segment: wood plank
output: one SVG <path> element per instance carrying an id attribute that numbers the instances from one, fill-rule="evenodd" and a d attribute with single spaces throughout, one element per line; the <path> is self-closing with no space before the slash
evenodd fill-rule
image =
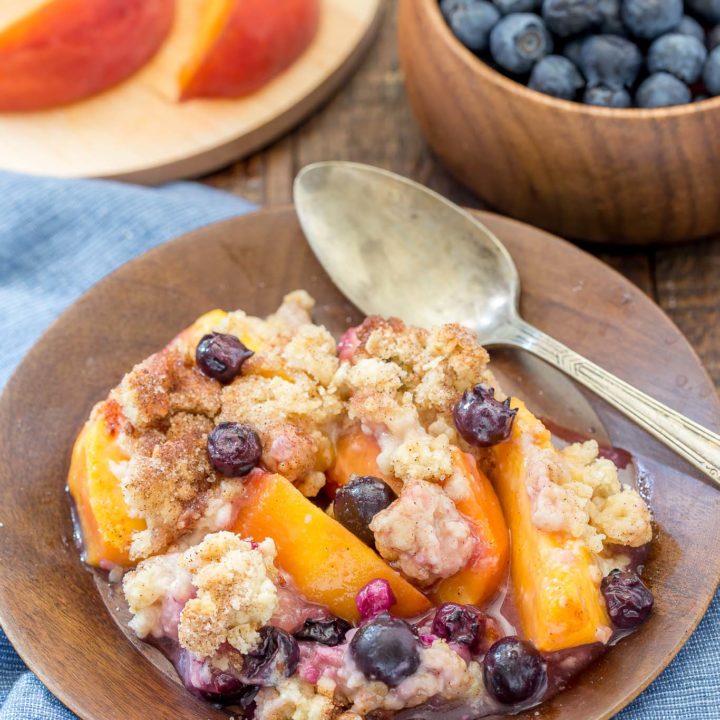
<path id="1" fill-rule="evenodd" d="M 657 251 L 656 278 L 658 298 L 661 305 L 679 327 L 699 354 L 716 385 L 720 384 L 720 239 L 713 239 L 686 246 L 678 246 Z"/>

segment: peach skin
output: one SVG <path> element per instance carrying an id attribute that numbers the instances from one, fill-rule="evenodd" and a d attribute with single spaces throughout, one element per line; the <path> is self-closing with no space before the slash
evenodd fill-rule
<path id="1" fill-rule="evenodd" d="M 77 101 L 116 85 L 143 67 L 163 43 L 171 28 L 174 12 L 174 0 L 50 0 L 0 32 L 0 111 L 37 111 Z"/>
<path id="2" fill-rule="evenodd" d="M 208 0 L 204 10 L 194 50 L 191 57 L 180 73 L 181 100 L 224 97 L 229 98 L 239 97 L 255 91 L 291 65 L 307 48 L 316 34 L 320 16 L 320 0 Z"/>
<path id="3" fill-rule="evenodd" d="M 101 566 L 104 562 L 127 566 L 131 565 L 128 554 L 132 533 L 145 527 L 144 521 L 130 518 L 122 493 L 118 479 L 111 469 L 111 463 L 118 463 L 127 459 L 115 442 L 110 413 L 101 411 L 88 421 L 78 436 L 73 450 L 68 481 L 69 490 L 74 501 L 82 535 L 85 562 L 93 566 Z M 103 410 L 109 409 L 110 403 L 105 403 Z"/>

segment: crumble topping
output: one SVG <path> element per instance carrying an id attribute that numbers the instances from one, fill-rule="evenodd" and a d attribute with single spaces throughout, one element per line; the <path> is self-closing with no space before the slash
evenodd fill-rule
<path id="1" fill-rule="evenodd" d="M 450 476 L 453 471 L 451 449 L 447 436 L 442 434 L 434 437 L 425 433 L 419 433 L 415 436 L 411 436 L 398 446 L 392 454 L 392 468 L 395 476 L 406 482 L 422 480 L 434 482 L 441 482 Z"/>
<path id="2" fill-rule="evenodd" d="M 620 484 L 615 464 L 610 460 L 598 457 L 598 444 L 593 440 L 573 444 L 561 450 L 552 447 L 541 448 L 534 444 L 534 433 L 526 431 L 521 435 L 527 460 L 526 471 L 527 487 L 531 502 L 533 523 L 540 529 L 552 532 L 567 532 L 573 537 L 582 539 L 595 554 L 602 553 L 606 543 L 637 547 L 650 541 L 652 537 L 651 517 L 648 508 L 635 489 Z"/>
<path id="3" fill-rule="evenodd" d="M 465 567 L 473 552 L 475 542 L 469 522 L 459 513 L 451 499 L 437 485 L 422 481 L 416 481 L 405 485 L 399 498 L 373 518 L 370 527 L 374 534 L 378 551 L 390 564 L 410 579 L 423 586 L 430 585 L 440 579 L 448 577 Z"/>
<path id="4" fill-rule="evenodd" d="M 211 656 L 224 642 L 228 643 L 242 653 L 246 653 L 253 648 L 259 638 L 257 631 L 270 620 L 278 604 L 277 590 L 273 581 L 278 575 L 274 565 L 275 549 L 273 541 L 267 538 L 259 544 L 243 540 L 231 532 L 219 532 L 207 536 L 200 544 L 187 550 L 178 560 L 180 567 L 190 572 L 192 585 L 197 589 L 197 596 L 186 603 L 181 613 L 178 631 L 180 644 L 198 657 Z"/>
<path id="5" fill-rule="evenodd" d="M 332 692 L 329 697 L 316 691 L 313 685 L 297 678 L 293 677 L 284 681 L 274 688 L 262 688 L 256 697 L 255 719 L 260 720 L 330 720 L 337 716 L 336 707 L 332 699 Z"/>
<path id="6" fill-rule="evenodd" d="M 275 547 L 272 540 L 267 539 L 260 543 L 246 541 L 231 532 L 217 532 L 206 536 L 202 542 L 181 553 L 175 552 L 148 558 L 123 577 L 123 590 L 130 610 L 134 616 L 128 624 L 141 639 L 149 635 L 173 637 L 198 658 L 210 657 L 226 642 L 242 653 L 248 652 L 258 641 L 258 629 L 269 621 L 278 606 L 278 594 L 274 583 L 278 573 L 274 565 Z"/>
<path id="7" fill-rule="evenodd" d="M 189 572 L 179 566 L 179 553 L 171 553 L 146 559 L 139 564 L 136 569 L 125 574 L 123 578 L 123 592 L 133 617 L 129 622 L 130 627 L 140 639 L 149 636 L 161 637 L 166 634 L 172 637 L 177 635 L 177 623 L 179 623 L 179 610 L 175 615 L 175 627 L 170 627 L 167 616 L 172 614 L 173 605 L 180 608 L 195 592 Z"/>
<path id="8" fill-rule="evenodd" d="M 628 487 L 624 487 L 622 491 L 608 497 L 594 497 L 590 510 L 591 521 L 598 531 L 605 535 L 608 542 L 624 546 L 637 547 L 650 542 L 652 538 L 652 530 L 650 513 L 646 504 L 636 491 Z"/>
<path id="9" fill-rule="evenodd" d="M 343 665 L 337 673 L 337 691 L 352 703 L 351 711 L 363 716 L 375 710 L 398 710 L 419 705 L 436 696 L 451 700 L 476 698 L 485 692 L 483 683 L 481 666 L 475 660 L 468 663 L 443 640 L 436 640 L 431 646 L 420 649 L 420 666 L 414 674 L 404 680 L 394 689 L 378 681 L 369 682 L 355 664 L 350 654 L 346 654 Z"/>
<path id="10" fill-rule="evenodd" d="M 156 426 L 176 412 L 186 412 L 204 415 L 213 418 L 220 409 L 220 384 L 204 375 L 196 368 L 188 365 L 181 352 L 172 346 L 151 356 L 128 372 L 113 395 L 121 407 L 125 416 L 136 429 L 141 430 Z"/>

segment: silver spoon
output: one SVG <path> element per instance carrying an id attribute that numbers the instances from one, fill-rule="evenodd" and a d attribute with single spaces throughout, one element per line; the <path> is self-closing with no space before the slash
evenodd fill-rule
<path id="1" fill-rule="evenodd" d="M 396 174 L 366 165 L 343 162 L 324 162 L 305 167 L 295 179 L 294 198 L 301 225 L 316 256 L 340 290 L 366 314 L 395 315 L 412 324 L 427 326 L 455 321 L 475 330 L 482 345 L 520 347 L 552 364 L 600 396 L 708 476 L 720 487 L 720 437 L 618 378 L 524 321 L 518 314 L 520 279 L 511 257 L 500 241 L 469 213 L 425 187 Z"/>

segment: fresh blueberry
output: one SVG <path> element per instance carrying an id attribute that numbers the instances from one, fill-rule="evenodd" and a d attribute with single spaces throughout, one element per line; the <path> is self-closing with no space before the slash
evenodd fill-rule
<path id="1" fill-rule="evenodd" d="M 644 39 L 653 39 L 669 31 L 680 23 L 683 15 L 683 0 L 623 0 L 621 14 L 623 22 L 636 37 Z"/>
<path id="2" fill-rule="evenodd" d="M 708 93 L 713 96 L 720 95 L 720 45 L 710 52 L 705 65 L 702 76 L 705 87 Z"/>
<path id="3" fill-rule="evenodd" d="M 492 0 L 494 4 L 502 15 L 507 15 L 513 13 L 532 12 L 539 8 L 542 0 Z"/>
<path id="4" fill-rule="evenodd" d="M 241 477 L 248 474 L 259 463 L 262 453 L 262 446 L 259 438 L 253 429 L 247 425 L 231 422 L 225 422 L 217 425 L 208 436 L 207 447 L 208 456 L 212 466 L 218 472 L 227 477 Z"/>
<path id="5" fill-rule="evenodd" d="M 642 54 L 637 46 L 630 40 L 614 35 L 599 35 L 586 38 L 581 51 L 581 63 L 580 67 L 586 79 L 588 86 L 603 85 L 613 89 L 618 89 L 631 86 L 636 79 L 643 62 Z"/>
<path id="6" fill-rule="evenodd" d="M 604 107 L 619 108 L 629 108 L 632 104 L 632 100 L 630 94 L 624 88 L 614 89 L 602 85 L 598 85 L 586 89 L 583 99 L 584 104 Z"/>
<path id="7" fill-rule="evenodd" d="M 705 32 L 702 26 L 695 19 L 688 15 L 684 15 L 680 22 L 671 32 L 693 37 L 704 43 L 705 41 Z"/>
<path id="8" fill-rule="evenodd" d="M 552 55 L 542 59 L 533 67 L 529 81 L 528 87 L 537 91 L 562 99 L 573 100 L 579 90 L 584 84 L 582 76 L 574 64 L 567 57 Z"/>
<path id="9" fill-rule="evenodd" d="M 490 31 L 500 18 L 500 13 L 493 4 L 484 0 L 441 0 L 441 10 L 453 33 L 461 43 L 474 52 L 478 53 L 486 49 Z"/>
<path id="10" fill-rule="evenodd" d="M 289 677 L 296 671 L 300 659 L 298 643 L 290 634 L 274 626 L 265 626 L 259 630 L 260 638 L 258 645 L 243 657 L 242 679 L 246 684 L 265 686 L 277 685 L 282 678 Z"/>
<path id="11" fill-rule="evenodd" d="M 642 108 L 653 108 L 687 104 L 691 99 L 690 89 L 680 80 L 667 72 L 659 72 L 649 76 L 640 85 L 635 96 L 636 104 Z"/>
<path id="12" fill-rule="evenodd" d="M 418 648 L 418 640 L 409 625 L 405 621 L 393 618 L 385 612 L 360 628 L 350 642 L 350 652 L 357 666 L 367 679 L 373 681 L 380 681 L 391 687 L 397 686 L 400 682 L 414 673 L 420 665 L 420 656 Z"/>
<path id="13" fill-rule="evenodd" d="M 464 392 L 461 398 L 454 407 L 453 412 L 454 423 L 459 433 L 466 442 L 477 447 L 489 447 L 505 440 L 509 437 L 517 410 L 510 407 L 510 397 L 502 402 L 494 398 L 495 389 L 482 384 L 478 384 Z"/>
<path id="14" fill-rule="evenodd" d="M 546 664 L 539 652 L 529 643 L 513 636 L 509 636 L 499 640 L 490 647 L 484 659 L 484 683 L 490 695 L 500 702 L 506 704 L 514 704 L 539 696 L 547 684 Z"/>
<path id="15" fill-rule="evenodd" d="M 218 333 L 213 333 L 203 336 L 196 349 L 196 361 L 201 371 L 206 375 L 219 381 L 224 384 L 231 382 L 240 373 L 243 363 L 254 354 L 238 338 L 233 335 Z"/>
<path id="16" fill-rule="evenodd" d="M 333 509 L 335 519 L 370 547 L 374 547 L 374 536 L 369 526 L 375 515 L 389 506 L 397 497 L 394 491 L 384 482 L 378 478 L 370 476 L 354 476 L 346 485 L 339 488 L 336 493 Z"/>
<path id="17" fill-rule="evenodd" d="M 294 637 L 298 640 L 315 642 L 329 646 L 336 646 L 342 643 L 348 631 L 352 628 L 351 624 L 340 618 L 333 617 L 324 619 L 306 619 L 302 628 L 294 633 Z"/>
<path id="18" fill-rule="evenodd" d="M 687 0 L 688 8 L 695 14 L 711 23 L 716 23 L 720 22 L 720 0 Z"/>
<path id="19" fill-rule="evenodd" d="M 543 0 L 542 9 L 542 16 L 549 30 L 560 37 L 566 37 L 589 31 L 601 23 L 602 17 L 598 0 Z"/>
<path id="20" fill-rule="evenodd" d="M 583 36 L 579 38 L 574 38 L 568 41 L 563 47 L 562 54 L 572 62 L 575 66 L 579 68 L 581 64 L 581 50 L 585 39 Z"/>
<path id="21" fill-rule="evenodd" d="M 493 59 L 499 66 L 512 73 L 519 74 L 527 73 L 538 60 L 552 52 L 552 39 L 541 18 L 537 15 L 530 13 L 518 13 L 508 15 L 501 19 L 491 32 L 490 39 L 490 51 Z"/>
<path id="22" fill-rule="evenodd" d="M 601 19 L 598 31 L 602 34 L 613 34 L 623 36 L 628 34 L 622 22 L 621 15 L 621 0 L 599 0 L 599 8 Z"/>
<path id="23" fill-rule="evenodd" d="M 707 36 L 707 45 L 708 51 L 711 51 L 720 45 L 720 23 L 708 31 Z"/>
<path id="24" fill-rule="evenodd" d="M 647 63 L 650 73 L 667 72 L 673 75 L 687 84 L 695 83 L 700 77 L 707 57 L 707 51 L 703 42 L 692 36 L 675 33 L 671 33 L 654 40 L 648 51 Z"/>
<path id="25" fill-rule="evenodd" d="M 635 572 L 614 569 L 601 581 L 601 591 L 605 600 L 609 616 L 616 627 L 624 629 L 633 629 L 645 621 L 651 612 L 654 600 L 651 592 Z"/>

